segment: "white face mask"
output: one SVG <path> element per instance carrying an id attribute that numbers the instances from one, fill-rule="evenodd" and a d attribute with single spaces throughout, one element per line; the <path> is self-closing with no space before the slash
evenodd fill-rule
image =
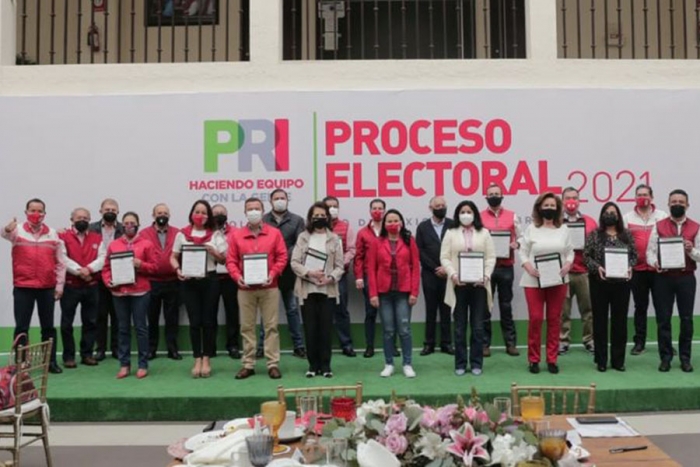
<path id="1" fill-rule="evenodd" d="M 331 217 L 334 219 L 338 218 L 339 210 L 337 207 L 330 207 L 329 210 Z"/>
<path id="2" fill-rule="evenodd" d="M 250 210 L 246 212 L 246 217 L 249 223 L 255 225 L 257 225 L 262 219 L 262 212 L 259 210 Z"/>
<path id="3" fill-rule="evenodd" d="M 287 206 L 288 204 L 287 200 L 282 199 L 278 199 L 278 200 L 273 201 L 272 206 L 273 204 L 273 209 L 277 212 L 283 212 L 287 210 Z"/>
<path id="4" fill-rule="evenodd" d="M 459 216 L 460 223 L 465 226 L 471 226 L 474 220 L 474 215 L 470 213 L 461 213 Z"/>

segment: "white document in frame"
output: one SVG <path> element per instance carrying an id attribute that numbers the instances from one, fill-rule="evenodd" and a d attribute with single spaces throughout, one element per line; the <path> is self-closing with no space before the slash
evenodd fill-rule
<path id="1" fill-rule="evenodd" d="M 110 256 L 110 262 L 112 277 L 112 285 L 116 286 L 134 284 L 136 279 L 135 275 L 134 256 L 134 252 L 121 252 L 119 253 L 115 253 Z"/>
<path id="2" fill-rule="evenodd" d="M 202 278 L 206 276 L 207 270 L 207 256 L 208 254 L 205 246 L 201 245 L 183 245 L 181 253 L 181 271 L 183 276 L 189 278 Z"/>
<path id="3" fill-rule="evenodd" d="M 535 266 L 539 273 L 539 288 L 547 288 L 563 284 L 564 280 L 560 273 L 562 268 L 561 257 L 559 253 L 552 253 L 554 254 L 540 255 L 535 257 Z"/>
<path id="4" fill-rule="evenodd" d="M 683 237 L 677 236 L 679 237 L 666 237 L 658 239 L 658 245 L 659 267 L 662 269 L 683 269 L 685 266 L 685 254 L 684 241 Z"/>
<path id="5" fill-rule="evenodd" d="M 269 277 L 268 268 L 268 255 L 264 253 L 259 254 L 251 254 L 243 256 L 243 280 L 246 285 L 260 285 L 265 283 Z"/>
<path id="6" fill-rule="evenodd" d="M 325 253 L 309 247 L 305 257 L 304 266 L 310 271 L 319 271 L 317 270 L 325 271 L 326 263 L 329 256 Z"/>
<path id="7" fill-rule="evenodd" d="M 511 248 L 510 249 L 511 237 L 511 231 L 491 231 L 490 233 L 494 244 L 495 250 L 496 258 L 503 259 L 510 258 Z"/>
<path id="8" fill-rule="evenodd" d="M 606 278 L 619 279 L 629 279 L 629 254 L 627 248 L 622 248 L 606 247 L 604 254 L 604 266 Z"/>
<path id="9" fill-rule="evenodd" d="M 581 221 L 568 223 L 566 225 L 569 230 L 574 250 L 583 250 L 585 246 L 585 222 Z"/>
<path id="10" fill-rule="evenodd" d="M 462 283 L 472 283 L 483 282 L 485 273 L 484 256 L 482 252 L 461 252 L 459 255 L 459 281 Z"/>

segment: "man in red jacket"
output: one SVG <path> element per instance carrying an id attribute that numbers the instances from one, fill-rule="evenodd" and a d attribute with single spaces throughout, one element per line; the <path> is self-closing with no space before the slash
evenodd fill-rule
<path id="1" fill-rule="evenodd" d="M 65 248 L 56 231 L 44 224 L 45 213 L 45 203 L 37 198 L 27 201 L 25 212 L 27 220 L 20 226 L 15 218 L 6 225 L 0 235 L 12 243 L 13 291 L 15 324 L 14 336 L 28 332 L 35 304 L 37 306 L 41 328 L 41 337 L 43 341 L 50 339 L 54 342 L 49 369 L 50 373 L 63 373 L 56 361 L 56 331 L 54 325 L 54 302 L 62 297 L 65 279 Z"/>
<path id="2" fill-rule="evenodd" d="M 284 240 L 279 230 L 262 222 L 264 207 L 262 201 L 257 198 L 250 198 L 245 201 L 244 210 L 248 222 L 245 227 L 236 230 L 229 236 L 229 247 L 226 264 L 231 277 L 239 285 L 238 298 L 240 310 L 241 332 L 243 343 L 243 367 L 236 375 L 236 379 L 245 379 L 255 374 L 256 350 L 255 328 L 259 309 L 262 317 L 265 334 L 264 349 L 267 360 L 268 376 L 274 380 L 282 377 L 279 369 L 280 349 L 278 326 L 278 307 L 280 295 L 277 282 L 287 263 L 288 254 Z M 259 275 L 266 272 L 266 278 L 252 277 L 254 268 Z"/>
<path id="3" fill-rule="evenodd" d="M 183 359 L 178 350 L 177 337 L 179 325 L 179 282 L 176 271 L 172 268 L 170 261 L 173 245 L 178 229 L 169 225 L 170 213 L 169 207 L 161 202 L 154 207 L 152 212 L 153 224 L 141 231 L 139 235 L 152 243 L 159 259 L 156 271 L 150 275 L 151 290 L 148 319 L 149 345 L 148 360 L 156 359 L 159 341 L 159 323 L 162 308 L 165 325 L 165 338 L 168 358 L 175 360 Z"/>
<path id="4" fill-rule="evenodd" d="M 102 238 L 100 234 L 88 230 L 90 219 L 90 212 L 84 208 L 75 208 L 71 215 L 72 227 L 59 235 L 66 247 L 66 267 L 67 271 L 64 292 L 60 302 L 61 306 L 61 332 L 63 347 L 63 360 L 65 368 L 76 368 L 75 347 L 73 324 L 78 304 L 81 309 L 82 335 L 80 342 L 81 365 L 94 366 L 99 364 L 93 356 L 93 348 L 95 343 L 98 299 L 98 277 L 104 265 L 106 250 L 102 245 Z"/>

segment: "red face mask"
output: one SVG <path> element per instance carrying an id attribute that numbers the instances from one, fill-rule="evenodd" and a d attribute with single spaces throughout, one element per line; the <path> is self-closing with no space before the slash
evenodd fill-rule
<path id="1" fill-rule="evenodd" d="M 193 214 L 192 219 L 193 224 L 198 227 L 202 227 L 206 222 L 208 218 L 208 216 L 201 214 Z"/>
<path id="2" fill-rule="evenodd" d="M 642 208 L 650 206 L 651 202 L 651 198 L 641 197 L 636 197 L 635 199 L 636 205 L 638 208 Z"/>
<path id="3" fill-rule="evenodd" d="M 379 210 L 374 210 L 376 211 L 371 211 L 371 216 L 374 221 L 378 221 L 377 222 L 382 220 L 384 213 L 383 211 Z"/>
<path id="4" fill-rule="evenodd" d="M 578 200 L 570 200 L 565 202 L 565 209 L 570 212 L 577 212 L 580 204 Z"/>
<path id="5" fill-rule="evenodd" d="M 385 227 L 388 233 L 393 234 L 398 234 L 401 229 L 401 225 L 399 224 L 386 224 Z"/>
<path id="6" fill-rule="evenodd" d="M 27 214 L 27 219 L 30 224 L 37 225 L 42 223 L 44 219 L 44 214 L 36 212 L 32 212 Z"/>

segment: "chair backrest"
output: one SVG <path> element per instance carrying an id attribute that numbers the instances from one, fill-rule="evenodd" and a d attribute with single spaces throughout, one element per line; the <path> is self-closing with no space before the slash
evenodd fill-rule
<path id="1" fill-rule="evenodd" d="M 15 349 L 11 359 L 17 366 L 17 372 L 14 385 L 15 401 L 15 411 L 20 414 L 22 403 L 35 399 L 39 399 L 42 403 L 46 401 L 46 395 L 48 379 L 48 373 L 53 343 L 53 338 L 47 341 L 31 345 L 19 346 Z"/>
<path id="2" fill-rule="evenodd" d="M 588 386 L 519 386 L 514 382 L 511 387 L 512 411 L 514 416 L 521 416 L 521 411 L 520 400 L 522 396 L 540 396 L 544 398 L 545 406 L 545 413 L 551 415 L 567 415 L 571 414 L 576 415 L 584 413 L 589 414 L 595 413 L 595 402 L 596 384 L 592 383 Z"/>
<path id="3" fill-rule="evenodd" d="M 298 412 L 300 404 L 299 401 L 301 396 L 316 396 L 318 399 L 318 408 L 321 413 L 330 413 L 330 400 L 336 397 L 352 397 L 355 401 L 355 406 L 359 407 L 362 403 L 363 384 L 358 381 L 355 385 L 331 386 L 300 388 L 284 388 L 282 385 L 278 386 L 278 401 L 287 403 L 287 397 L 293 397 L 296 411 Z"/>

